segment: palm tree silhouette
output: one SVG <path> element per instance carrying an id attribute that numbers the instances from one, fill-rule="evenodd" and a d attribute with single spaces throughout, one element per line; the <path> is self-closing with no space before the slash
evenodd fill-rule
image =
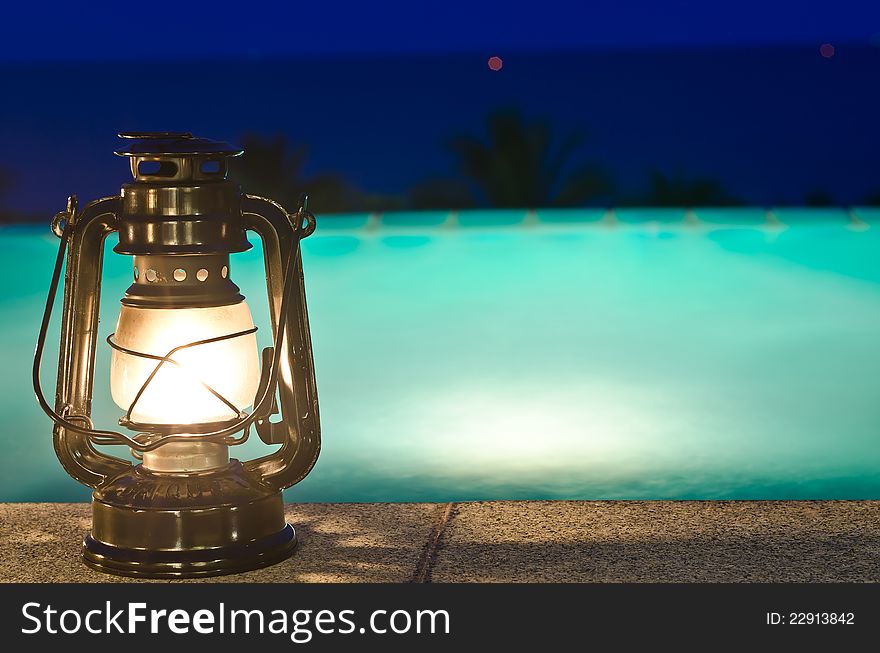
<path id="1" fill-rule="evenodd" d="M 645 205 L 666 207 L 735 206 L 743 204 L 739 199 L 728 194 L 720 182 L 709 179 L 697 179 L 689 180 L 680 175 L 669 177 L 658 171 L 653 171 L 650 176 L 650 190 L 645 201 Z"/>
<path id="2" fill-rule="evenodd" d="M 516 110 L 502 110 L 490 114 L 487 123 L 487 139 L 462 134 L 451 141 L 451 148 L 458 161 L 459 171 L 479 192 L 491 207 L 532 208 L 551 206 L 577 206 L 608 195 L 612 186 L 609 174 L 597 166 L 582 166 L 569 173 L 572 158 L 585 141 L 581 135 L 573 133 L 566 135 L 556 147 L 553 132 L 546 121 L 526 122 Z"/>
<path id="3" fill-rule="evenodd" d="M 247 134 L 241 140 L 246 155 L 231 160 L 231 173 L 248 192 L 272 198 L 289 208 L 295 207 L 301 193 L 308 192 L 310 208 L 317 213 L 330 213 L 352 210 L 358 202 L 355 192 L 336 174 L 324 173 L 306 177 L 303 170 L 308 153 L 308 147 L 301 145 L 291 148 L 284 136 L 279 135 L 269 138 L 264 138 L 255 134 Z"/>

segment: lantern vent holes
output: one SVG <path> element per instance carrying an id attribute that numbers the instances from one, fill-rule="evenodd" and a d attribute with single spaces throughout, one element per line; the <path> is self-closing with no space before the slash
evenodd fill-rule
<path id="1" fill-rule="evenodd" d="M 218 160 L 208 160 L 201 163 L 200 170 L 201 173 L 207 175 L 215 175 L 223 173 L 223 164 Z"/>
<path id="2" fill-rule="evenodd" d="M 197 263 L 190 266 L 182 265 L 183 261 L 177 261 L 178 267 L 164 270 L 161 266 L 155 267 L 149 267 L 151 263 L 139 265 L 135 264 L 133 274 L 135 282 L 145 283 L 186 283 L 190 285 L 197 283 L 207 283 L 211 279 L 217 280 L 228 278 L 229 274 L 228 265 L 214 267 L 210 266 L 200 267 Z"/>
<path id="3" fill-rule="evenodd" d="M 177 174 L 178 168 L 176 163 L 171 161 L 145 160 L 138 163 L 137 169 L 140 176 L 161 177 L 173 177 Z"/>

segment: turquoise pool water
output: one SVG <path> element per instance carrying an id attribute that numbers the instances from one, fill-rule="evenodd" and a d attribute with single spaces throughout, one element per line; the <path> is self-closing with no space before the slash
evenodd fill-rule
<path id="1" fill-rule="evenodd" d="M 771 224 L 762 210 L 700 211 L 688 221 L 681 210 L 619 210 L 613 222 L 601 211 L 512 212 L 354 216 L 321 219 L 317 233 L 303 243 L 324 437 L 322 457 L 310 477 L 287 493 L 289 501 L 639 498 L 880 498 L 880 212 L 857 211 L 863 222 L 854 224 L 844 211 L 777 211 Z M 53 455 L 50 424 L 38 410 L 30 389 L 31 356 L 57 242 L 45 228 L 11 226 L 0 229 L 3 340 L 0 409 L 6 421 L 0 436 L 0 500 L 86 500 L 89 492 L 67 477 Z M 233 277 L 244 290 L 267 345 L 266 305 L 259 248 L 233 258 Z M 107 252 L 101 337 L 113 330 L 120 296 L 130 282 L 130 259 Z M 108 398 L 108 348 L 99 349 L 94 418 L 97 424 L 114 425 L 120 413 Z M 43 376 L 51 392 L 57 338 L 54 334 Z M 236 453 L 251 458 L 263 447 L 257 439 Z"/>

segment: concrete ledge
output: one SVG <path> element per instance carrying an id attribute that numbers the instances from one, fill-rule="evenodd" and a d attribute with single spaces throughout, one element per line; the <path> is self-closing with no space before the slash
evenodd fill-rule
<path id="1" fill-rule="evenodd" d="M 298 529 L 301 547 L 290 560 L 264 570 L 206 580 L 230 582 L 880 582 L 880 501 L 725 502 L 611 501 L 603 502 L 483 502 L 452 504 L 289 504 L 287 517 Z M 88 570 L 79 560 L 79 544 L 89 525 L 90 512 L 87 504 L 0 504 L 0 582 L 108 582 L 124 580 Z"/>

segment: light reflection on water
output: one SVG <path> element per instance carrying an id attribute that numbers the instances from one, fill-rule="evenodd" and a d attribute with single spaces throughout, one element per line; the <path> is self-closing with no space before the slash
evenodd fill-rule
<path id="1" fill-rule="evenodd" d="M 877 228 L 857 233 L 840 222 L 820 222 L 770 230 L 757 226 L 689 228 L 660 220 L 643 222 L 635 212 L 616 228 L 557 219 L 551 227 L 487 226 L 484 217 L 474 215 L 452 230 L 429 222 L 396 231 L 324 228 L 303 244 L 324 434 L 322 457 L 309 478 L 286 494 L 289 500 L 327 501 L 555 498 L 880 498 L 880 364 L 880 260 Z M 0 407 L 7 418 L 0 467 L 0 500 L 79 500 L 89 493 L 65 476 L 52 451 L 50 425 L 37 409 L 29 387 L 30 358 L 57 240 L 34 228 L 4 228 L 0 232 L 4 372 L 0 377 Z M 260 346 L 269 345 L 260 251 L 256 249 L 233 258 L 232 276 L 243 289 L 260 327 Z M 130 261 L 107 251 L 100 337 L 113 330 L 119 298 L 129 282 Z M 107 394 L 109 353 L 99 348 L 94 420 L 111 426 L 119 414 Z M 45 387 L 51 388 L 56 345 L 52 342 L 44 370 Z M 263 447 L 257 439 L 236 453 L 253 458 Z"/>

